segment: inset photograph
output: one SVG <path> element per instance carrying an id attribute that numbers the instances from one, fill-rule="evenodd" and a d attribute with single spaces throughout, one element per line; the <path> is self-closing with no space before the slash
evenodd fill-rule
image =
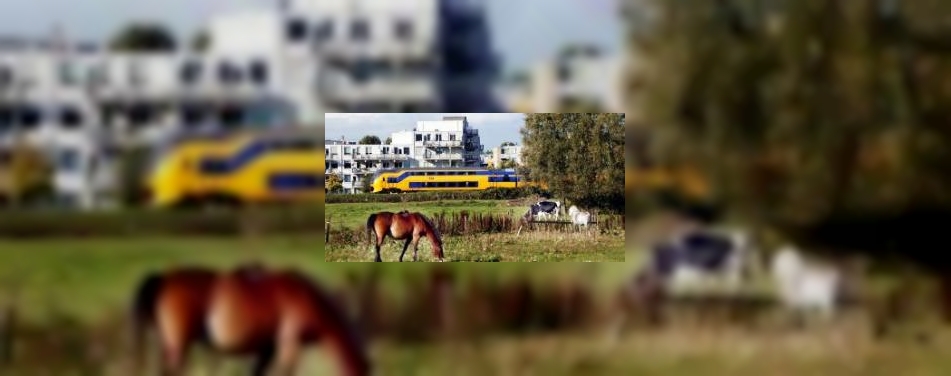
<path id="1" fill-rule="evenodd" d="M 327 113 L 325 120 L 325 200 L 326 260 L 334 262 L 391 262 L 414 261 L 437 262 L 525 262 L 542 261 L 625 262 L 624 240 L 625 174 L 624 155 L 625 119 L 622 113 L 487 113 L 483 114 Z"/>

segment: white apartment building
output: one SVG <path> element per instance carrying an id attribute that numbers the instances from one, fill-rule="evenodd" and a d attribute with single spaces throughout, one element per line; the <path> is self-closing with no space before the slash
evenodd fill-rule
<path id="1" fill-rule="evenodd" d="M 61 33 L 46 40 L 0 39 L 0 144 L 9 142 L 16 133 L 49 148 L 52 155 L 75 155 L 90 168 L 102 169 L 114 163 L 93 163 L 107 146 L 117 143 L 143 143 L 149 145 L 188 130 L 321 124 L 324 112 L 498 112 L 490 86 L 499 67 L 490 47 L 486 13 L 481 2 L 469 0 L 287 0 L 276 7 L 235 12 L 213 16 L 206 27 L 210 40 L 208 51 L 153 54 L 108 52 L 89 45 L 72 43 Z M 91 208 L 99 205 L 80 197 L 98 197 L 91 181 L 86 187 L 57 176 L 57 188 L 67 201 Z M 106 173 L 62 165 L 55 173 L 88 176 Z"/>
<path id="2" fill-rule="evenodd" d="M 558 112 L 563 107 L 573 102 L 583 102 L 598 105 L 606 112 L 623 112 L 623 94 L 625 60 L 619 57 L 605 55 L 594 47 L 578 47 L 561 54 L 554 59 L 536 64 L 525 74 L 524 80 L 504 82 L 497 86 L 497 93 L 509 111 L 531 113 Z"/>
<path id="3" fill-rule="evenodd" d="M 342 179 L 344 192 L 355 193 L 362 191 L 364 177 L 383 169 L 404 168 L 449 167 L 479 167 L 481 163 L 482 146 L 478 130 L 470 126 L 466 117 L 445 116 L 442 120 L 426 121 L 419 121 L 413 130 L 396 132 L 391 135 L 391 145 L 359 145 L 355 142 L 326 140 L 326 174 L 338 174 Z"/>

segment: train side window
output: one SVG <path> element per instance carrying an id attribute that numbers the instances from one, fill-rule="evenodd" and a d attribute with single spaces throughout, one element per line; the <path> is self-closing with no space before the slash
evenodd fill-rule
<path id="1" fill-rule="evenodd" d="M 393 184 L 398 183 L 398 179 L 396 178 L 387 178 L 387 183 Z"/>
<path id="2" fill-rule="evenodd" d="M 470 187 L 477 187 L 477 182 L 467 182 L 467 186 Z"/>

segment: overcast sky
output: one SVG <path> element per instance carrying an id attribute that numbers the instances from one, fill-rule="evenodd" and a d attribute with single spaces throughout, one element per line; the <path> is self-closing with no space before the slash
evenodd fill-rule
<path id="1" fill-rule="evenodd" d="M 0 34 L 34 36 L 47 35 L 57 23 L 73 38 L 95 41 L 104 41 L 122 25 L 133 20 L 158 20 L 173 27 L 178 35 L 190 38 L 210 15 L 227 10 L 274 7 L 278 0 L 172 0 L 150 1 L 119 0 L 0 0 Z M 621 37 L 620 21 L 615 11 L 617 0 L 483 0 L 487 3 L 495 48 L 502 56 L 507 71 L 554 55 L 561 46 L 575 42 L 588 42 L 603 46 L 609 51 L 619 51 Z"/>
<path id="2" fill-rule="evenodd" d="M 471 126 L 479 130 L 481 140 L 486 149 L 500 145 L 503 141 L 509 141 L 521 144 L 521 137 L 519 131 L 523 124 L 524 114 L 516 113 L 449 114 L 451 113 L 423 114 L 400 113 L 392 114 L 373 114 L 337 113 L 335 114 L 326 114 L 325 119 L 326 126 L 325 131 L 326 139 L 339 140 L 343 135 L 348 140 L 357 141 L 365 135 L 376 135 L 383 141 L 393 132 L 413 129 L 417 121 L 424 120 L 440 120 L 444 116 L 466 116 Z"/>

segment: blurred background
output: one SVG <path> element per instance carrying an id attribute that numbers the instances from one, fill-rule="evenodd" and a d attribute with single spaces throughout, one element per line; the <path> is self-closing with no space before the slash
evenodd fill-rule
<path id="1" fill-rule="evenodd" d="M 942 233 L 949 223 L 948 86 L 948 5 L 938 0 L 729 0 L 503 1 L 413 0 L 166 1 L 159 3 L 41 1 L 0 3 L 0 194 L 5 208 L 0 219 L 0 369 L 4 375 L 121 374 L 124 311 L 135 282 L 146 272 L 183 263 L 226 267 L 252 259 L 302 268 L 333 287 L 374 339 L 373 352 L 381 374 L 630 374 L 940 374 L 948 360 L 942 326 L 930 324 L 950 297 Z M 236 211 L 230 197 L 214 197 L 170 211 L 150 186 L 155 178 L 190 185 L 162 166 L 189 166 L 210 149 L 222 154 L 262 137 L 291 137 L 294 147 L 314 151 L 313 166 L 325 165 L 323 114 L 346 112 L 626 112 L 627 263 L 575 264 L 452 264 L 446 272 L 427 265 L 369 266 L 323 262 L 323 173 L 307 182 L 306 205 L 249 207 Z M 780 331 L 761 317 L 730 321 L 715 314 L 723 304 L 707 301 L 671 310 L 674 325 L 630 332 L 605 327 L 618 312 L 645 312 L 623 292 L 646 259 L 649 242 L 671 223 L 688 222 L 746 227 L 766 251 L 790 243 L 833 265 L 854 264 L 862 289 L 860 308 L 832 324 L 804 331 Z M 870 329 L 885 321 L 922 326 L 917 340 L 876 341 Z M 325 352 L 316 351 L 305 367 L 307 374 L 335 374 Z M 729 305 L 729 316 L 761 312 L 747 304 Z M 749 288 L 773 296 L 767 276 Z M 208 171 L 229 170 L 228 163 L 200 163 Z M 434 293 L 452 285 L 450 298 Z M 398 312 L 380 320 L 374 312 Z"/>

